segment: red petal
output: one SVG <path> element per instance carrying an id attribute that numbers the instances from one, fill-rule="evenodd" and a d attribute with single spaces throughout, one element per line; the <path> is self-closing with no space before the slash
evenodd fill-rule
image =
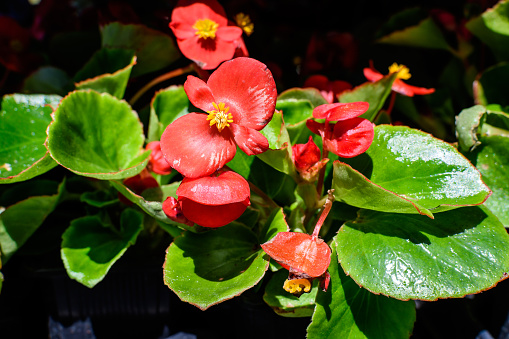
<path id="1" fill-rule="evenodd" d="M 289 266 L 294 269 L 307 274 L 311 277 L 317 277 L 322 275 L 327 269 L 330 263 L 331 251 L 328 245 L 320 239 L 314 239 L 308 234 L 292 232 L 280 232 L 267 243 L 261 245 L 263 249 L 266 253 L 277 261 Z"/>
<path id="2" fill-rule="evenodd" d="M 215 98 L 218 102 L 223 102 L 229 107 L 235 123 L 250 128 L 257 130 L 261 130 L 271 119 L 275 110 L 275 106 L 277 94 L 274 80 L 270 71 L 265 64 L 250 58 L 240 57 L 224 63 L 210 76 L 207 83 L 212 91 Z"/>
<path id="3" fill-rule="evenodd" d="M 226 14 L 222 6 L 216 0 L 202 0 L 198 1 L 192 0 L 180 0 L 177 4 L 172 13 L 171 20 L 172 22 L 186 23 L 192 26 L 198 21 L 196 20 L 209 19 L 217 23 L 221 26 L 226 26 L 227 24 Z"/>
<path id="4" fill-rule="evenodd" d="M 214 109 L 212 102 L 216 102 L 210 89 L 206 83 L 200 79 L 190 74 L 184 84 L 184 89 L 190 101 L 194 106 L 203 110 L 204 111 L 210 111 Z"/>
<path id="5" fill-rule="evenodd" d="M 393 90 L 403 95 L 408 96 L 410 97 L 416 95 L 414 94 L 421 95 L 425 95 L 433 93 L 436 90 L 432 88 L 427 89 L 429 88 L 418 87 L 406 84 L 406 83 L 399 79 L 396 79 L 393 84 L 392 89 Z"/>
<path id="6" fill-rule="evenodd" d="M 243 214 L 249 204 L 249 198 L 242 202 L 216 206 L 204 205 L 193 201 L 189 199 L 183 199 L 181 203 L 183 214 L 190 220 L 201 226 L 214 228 L 223 226 L 235 220 Z"/>
<path id="7" fill-rule="evenodd" d="M 162 175 L 169 175 L 172 169 L 164 157 L 162 153 L 159 141 L 154 141 L 147 144 L 146 147 L 147 150 L 152 150 L 148 166 L 149 170 L 155 173 Z"/>
<path id="8" fill-rule="evenodd" d="M 196 35 L 195 33 L 196 31 L 192 26 L 186 23 L 172 22 L 169 26 L 172 30 L 177 39 L 189 39 L 195 37 Z"/>
<path id="9" fill-rule="evenodd" d="M 195 225 L 193 224 L 195 223 L 189 220 L 183 215 L 180 204 L 174 197 L 169 197 L 163 202 L 162 207 L 163 211 L 167 217 L 176 222 L 185 224 L 191 226 Z"/>
<path id="10" fill-rule="evenodd" d="M 184 178 L 176 193 L 179 199 L 184 198 L 191 200 L 204 205 L 222 205 L 245 201 L 247 199 L 249 202 L 250 194 L 250 190 L 248 182 L 240 175 L 232 171 L 223 170 L 216 174 L 198 178 Z"/>
<path id="11" fill-rule="evenodd" d="M 371 68 L 364 68 L 363 72 L 365 77 L 370 81 L 373 82 L 377 81 L 383 78 L 383 75 L 377 71 Z"/>
<path id="12" fill-rule="evenodd" d="M 325 123 L 320 123 L 315 121 L 311 119 L 309 119 L 306 121 L 306 125 L 310 131 L 314 133 L 315 134 L 319 135 L 322 137 L 324 137 L 325 129 Z M 328 127 L 332 127 L 334 126 L 330 126 Z"/>
<path id="13" fill-rule="evenodd" d="M 316 163 L 320 160 L 321 153 L 318 147 L 314 142 L 310 135 L 307 144 L 297 144 L 292 147 L 292 155 L 293 161 L 297 170 L 301 171 L 305 171 L 312 167 Z"/>
<path id="14" fill-rule="evenodd" d="M 206 114 L 196 113 L 189 113 L 176 120 L 167 127 L 161 138 L 161 148 L 166 159 L 169 164 L 183 175 L 191 178 L 204 176 L 212 173 L 222 167 L 234 157 L 236 151 L 236 147 L 230 130 L 226 128 L 219 132 L 215 126 L 209 126 Z"/>
<path id="15" fill-rule="evenodd" d="M 242 151 L 248 155 L 254 155 L 262 153 L 269 149 L 269 144 L 266 138 L 261 133 L 256 130 L 235 124 L 231 124 L 230 126 L 236 143 Z"/>
<path id="16" fill-rule="evenodd" d="M 374 125 L 369 120 L 361 118 L 353 118 L 335 124 L 333 134 L 330 140 L 326 139 L 325 142 L 327 149 L 333 153 L 341 157 L 348 158 L 356 156 L 366 151 L 370 146 L 374 137 Z"/>
<path id="17" fill-rule="evenodd" d="M 318 106 L 313 110 L 313 117 L 317 119 L 325 119 L 329 121 L 341 121 L 349 119 L 360 116 L 367 111 L 369 107 L 369 103 L 365 102 L 354 102 L 350 103 L 346 103 L 326 104 Z"/>
<path id="18" fill-rule="evenodd" d="M 240 27 L 234 26 L 226 26 L 224 27 L 219 27 L 216 33 L 217 38 L 226 41 L 230 42 L 238 40 L 241 36 L 243 31 Z"/>
<path id="19" fill-rule="evenodd" d="M 184 55 L 198 64 L 202 69 L 213 69 L 219 66 L 223 61 L 230 60 L 234 54 L 238 44 L 235 42 L 230 42 L 219 39 L 202 39 L 197 36 L 183 40 L 177 40 L 179 48 Z"/>

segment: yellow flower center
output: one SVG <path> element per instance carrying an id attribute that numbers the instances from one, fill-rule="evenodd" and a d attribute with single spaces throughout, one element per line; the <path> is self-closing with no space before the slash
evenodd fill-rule
<path id="1" fill-rule="evenodd" d="M 297 279 L 289 280 L 287 279 L 284 284 L 283 288 L 288 292 L 294 294 L 298 294 L 304 292 L 308 293 L 311 289 L 311 282 L 307 279 Z"/>
<path id="2" fill-rule="evenodd" d="M 392 73 L 397 73 L 397 78 L 401 79 L 406 80 L 410 79 L 411 75 L 408 68 L 406 66 L 397 64 L 398 63 L 393 63 L 389 68 L 389 72 Z"/>
<path id="3" fill-rule="evenodd" d="M 253 33 L 254 29 L 254 25 L 251 21 L 250 17 L 247 15 L 243 13 L 239 13 L 235 16 L 235 20 L 238 26 L 245 32 L 247 36 L 249 36 Z"/>
<path id="4" fill-rule="evenodd" d="M 219 24 L 209 19 L 204 19 L 200 20 L 197 20 L 193 26 L 192 27 L 196 30 L 195 35 L 198 35 L 200 38 L 205 39 L 209 38 L 214 39 L 216 35 L 216 32 L 218 28 Z"/>
<path id="5" fill-rule="evenodd" d="M 207 120 L 210 120 L 210 126 L 216 125 L 218 130 L 221 132 L 224 128 L 230 126 L 229 123 L 233 123 L 233 117 L 229 112 L 229 107 L 225 107 L 224 103 L 220 102 L 219 105 L 212 101 L 212 105 L 214 106 L 215 110 L 207 111 L 208 115 Z"/>

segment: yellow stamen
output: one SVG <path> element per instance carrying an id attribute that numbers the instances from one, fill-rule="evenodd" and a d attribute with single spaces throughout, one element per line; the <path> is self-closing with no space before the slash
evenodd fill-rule
<path id="1" fill-rule="evenodd" d="M 389 72 L 392 73 L 397 73 L 397 78 L 401 79 L 406 80 L 410 79 L 411 75 L 408 68 L 406 66 L 397 64 L 398 63 L 393 63 L 389 68 Z"/>
<path id="2" fill-rule="evenodd" d="M 251 21 L 250 17 L 247 15 L 243 13 L 239 13 L 235 16 L 235 20 L 238 26 L 245 32 L 247 36 L 249 36 L 253 33 L 254 29 L 254 25 Z"/>
<path id="3" fill-rule="evenodd" d="M 294 294 L 298 294 L 304 292 L 308 293 L 311 289 L 311 282 L 307 279 L 297 279 L 289 280 L 287 279 L 284 284 L 283 288 L 288 292 Z"/>
<path id="4" fill-rule="evenodd" d="M 205 39 L 209 38 L 214 39 L 216 35 L 216 32 L 218 28 L 219 24 L 209 19 L 204 19 L 200 20 L 197 20 L 193 26 L 192 27 L 196 30 L 195 35 L 198 35 L 200 38 Z"/>
<path id="5" fill-rule="evenodd" d="M 210 120 L 210 126 L 216 125 L 218 130 L 221 132 L 225 127 L 230 127 L 229 123 L 233 123 L 233 117 L 229 112 L 229 107 L 225 107 L 224 103 L 220 102 L 219 105 L 212 101 L 212 105 L 214 106 L 215 110 L 207 111 L 208 115 L 207 120 Z"/>

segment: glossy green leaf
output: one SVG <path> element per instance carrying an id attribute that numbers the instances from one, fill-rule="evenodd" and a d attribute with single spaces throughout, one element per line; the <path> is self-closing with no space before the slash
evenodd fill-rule
<path id="1" fill-rule="evenodd" d="M 362 155 L 348 160 L 350 165 L 335 161 L 333 185 L 336 200 L 358 207 L 386 212 L 401 213 L 418 213 L 430 216 L 434 213 L 467 205 L 475 205 L 483 203 L 490 194 L 490 190 L 484 183 L 478 170 L 452 146 L 423 132 L 406 127 L 382 125 L 376 127 L 374 140 L 370 148 Z"/>
<path id="2" fill-rule="evenodd" d="M 292 158 L 292 151 L 290 139 L 283 120 L 282 113 L 276 112 L 271 120 L 261 131 L 261 132 L 267 139 L 269 143 L 269 150 L 258 155 L 258 158 L 277 170 L 296 178 L 298 177 Z"/>
<path id="3" fill-rule="evenodd" d="M 132 50 L 103 48 L 96 52 L 92 57 L 75 76 L 76 86 L 77 89 L 91 89 L 101 93 L 108 93 L 122 100 L 133 66 L 136 64 L 136 58 Z"/>
<path id="4" fill-rule="evenodd" d="M 62 196 L 64 189 L 64 184 L 61 184 L 56 194 L 52 192 L 52 194 L 28 197 L 6 208 L 0 215 L 0 238 L 1 260 L 4 263 L 20 248 L 41 225 L 49 214 L 54 210 Z M 31 186 L 36 186 L 37 182 L 31 182 Z"/>
<path id="5" fill-rule="evenodd" d="M 439 298 L 462 297 L 468 294 L 480 292 L 492 287 L 507 276 L 509 268 L 509 236 L 501 223 L 485 206 L 472 206 L 436 214 L 434 220 L 420 215 L 391 214 L 365 210 L 361 211 L 356 221 L 344 223 L 335 239 L 339 261 L 347 274 L 359 284 L 374 293 L 379 293 L 400 299 L 435 300 Z"/>
<path id="6" fill-rule="evenodd" d="M 66 94 L 74 89 L 74 84 L 66 72 L 61 69 L 51 66 L 45 66 L 38 69 L 27 77 L 23 84 L 23 93 L 46 94 L 55 94 L 61 96 L 65 96 Z"/>
<path id="7" fill-rule="evenodd" d="M 184 90 L 183 86 L 171 86 L 157 92 L 151 102 L 150 111 L 150 120 L 148 130 L 148 141 L 159 141 L 162 134 L 167 126 L 176 119 L 190 112 L 190 102 Z"/>
<path id="8" fill-rule="evenodd" d="M 482 174 L 483 179 L 493 192 L 484 204 L 494 213 L 505 226 L 509 226 L 509 212 L 508 208 L 509 194 L 509 138 L 501 136 L 486 136 L 481 138 L 481 145 L 470 153 L 466 153 L 467 156 Z"/>
<path id="9" fill-rule="evenodd" d="M 336 250 L 333 246 L 331 263 L 328 270 L 331 276 L 330 286 L 326 292 L 318 292 L 315 311 L 312 317 L 312 321 L 307 330 L 307 338 L 311 339 L 332 338 L 359 339 L 363 338 L 378 339 L 408 338 L 411 334 L 416 317 L 415 305 L 414 301 L 401 301 L 381 295 L 376 295 L 360 287 L 349 277 L 343 271 L 337 261 Z"/>
<path id="10" fill-rule="evenodd" d="M 383 107 L 388 96 L 391 92 L 392 85 L 396 77 L 394 74 L 383 78 L 373 83 L 367 82 L 350 90 L 345 91 L 340 94 L 338 98 L 340 103 L 345 103 L 363 101 L 369 103 L 369 109 L 359 117 L 374 121 L 382 107 Z"/>
<path id="11" fill-rule="evenodd" d="M 73 220 L 68 228 L 62 236 L 62 243 L 61 256 L 69 277 L 90 288 L 94 287 L 98 283 L 103 280 L 106 275 L 115 262 L 122 256 L 129 246 L 134 244 L 138 235 L 142 229 L 143 221 L 143 214 L 131 209 L 125 209 L 120 216 L 120 229 L 118 230 L 105 226 L 97 216 L 88 216 Z"/>
<path id="12" fill-rule="evenodd" d="M 257 284 L 264 275 L 268 267 L 268 259 L 263 251 L 259 249 L 258 240 L 255 234 L 247 228 L 233 223 L 226 226 L 200 234 L 187 232 L 181 237 L 175 239 L 168 249 L 164 266 L 164 280 L 166 285 L 178 295 L 181 300 L 192 304 L 203 310 L 223 301 L 230 299 L 238 295 Z"/>
<path id="13" fill-rule="evenodd" d="M 286 317 L 308 317 L 312 315 L 315 307 L 315 300 L 318 289 L 318 280 L 314 281 L 311 291 L 309 293 L 305 293 L 299 297 L 297 297 L 288 292 L 283 289 L 283 285 L 288 276 L 288 271 L 283 269 L 275 273 L 270 280 L 265 289 L 265 292 L 263 298 L 266 303 L 279 315 Z"/>
<path id="14" fill-rule="evenodd" d="M 477 136 L 480 124 L 481 124 L 481 118 L 485 115 L 486 111 L 485 106 L 477 105 L 466 109 L 463 109 L 460 113 L 456 118 L 456 132 L 458 139 L 459 148 L 462 152 L 466 152 L 475 147 L 479 145 L 478 137 Z"/>
<path id="15" fill-rule="evenodd" d="M 450 51 L 452 50 L 446 41 L 442 33 L 431 17 L 427 17 L 419 20 L 420 21 L 414 20 L 422 17 L 421 13 L 416 12 L 422 12 L 422 9 L 413 8 L 402 11 L 391 18 L 382 30 L 389 31 L 392 27 L 393 31 L 378 39 L 377 42 L 381 43 L 424 48 L 439 49 Z"/>
<path id="16" fill-rule="evenodd" d="M 133 77 L 159 70 L 169 65 L 179 58 L 180 54 L 174 45 L 172 38 L 168 35 L 158 31 L 139 24 L 122 24 L 118 22 L 113 22 L 101 27 L 102 46 L 110 48 L 121 48 L 135 51 L 137 59 L 137 63 L 132 72 Z"/>
<path id="17" fill-rule="evenodd" d="M 61 98 L 58 96 L 13 94 L 5 96 L 2 101 L 0 116 L 0 183 L 10 183 L 27 180 L 44 173 L 57 165 L 49 156 L 48 152 L 44 145 L 46 137 L 46 130 L 51 121 L 52 107 L 56 107 Z"/>
<path id="18" fill-rule="evenodd" d="M 501 1 L 493 7 L 487 10 L 482 14 L 469 20 L 466 24 L 467 29 L 471 32 L 484 43 L 490 47 L 499 60 L 509 60 L 509 51 L 506 46 L 509 42 L 509 36 L 507 28 L 507 23 L 502 23 L 507 20 L 507 7 L 508 9 L 507 1 Z"/>
<path id="19" fill-rule="evenodd" d="M 74 91 L 63 99 L 60 105 L 54 114 L 54 120 L 48 128 L 47 146 L 53 158 L 60 164 L 76 174 L 101 179 L 120 179 L 133 176 L 140 172 L 147 164 L 150 152 L 143 152 L 144 137 L 142 127 L 137 115 L 126 102 L 118 99 L 106 93 L 101 94 L 94 91 Z"/>
<path id="20" fill-rule="evenodd" d="M 502 111 L 501 112 L 499 107 L 497 112 L 491 109 L 492 105 L 487 106 L 488 112 L 486 120 L 482 126 L 481 134 L 490 136 L 494 135 L 499 135 L 509 137 L 509 114 Z"/>

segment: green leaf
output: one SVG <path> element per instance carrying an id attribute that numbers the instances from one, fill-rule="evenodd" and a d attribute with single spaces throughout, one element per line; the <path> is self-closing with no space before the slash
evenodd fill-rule
<path id="1" fill-rule="evenodd" d="M 120 219 L 120 230 L 115 230 L 105 226 L 97 216 L 88 216 L 73 220 L 68 228 L 62 236 L 62 243 L 61 256 L 69 277 L 90 288 L 94 287 L 98 283 L 103 280 L 106 275 L 115 262 L 122 256 L 129 246 L 134 244 L 138 235 L 142 229 L 143 221 L 143 214 L 131 209 L 127 209 L 122 212 Z"/>
<path id="2" fill-rule="evenodd" d="M 101 93 L 108 93 L 122 100 L 131 71 L 136 62 L 136 58 L 132 50 L 103 48 L 96 52 L 92 57 L 75 76 L 76 86 L 77 89 L 91 89 Z"/>
<path id="3" fill-rule="evenodd" d="M 486 111 L 485 107 L 480 105 L 476 105 L 467 109 L 463 109 L 460 113 L 456 118 L 456 132 L 458 139 L 459 149 L 463 152 L 467 152 L 472 149 L 479 145 L 478 137 L 477 136 L 480 124 L 481 124 L 481 118 L 485 115 Z"/>
<path id="4" fill-rule="evenodd" d="M 284 213 L 282 208 L 278 209 L 274 209 L 269 217 L 266 222 L 259 236 L 259 243 L 262 244 L 268 241 L 274 237 L 277 233 L 282 232 L 288 232 L 289 230 L 288 225 L 286 221 Z"/>
<path id="5" fill-rule="evenodd" d="M 66 72 L 58 68 L 51 66 L 44 66 L 29 75 L 25 80 L 23 84 L 23 93 L 50 94 L 56 94 L 60 96 L 65 96 L 66 94 L 74 89 L 74 84 Z"/>
<path id="6" fill-rule="evenodd" d="M 441 298 L 460 297 L 485 290 L 492 287 L 505 278 L 509 268 L 509 236 L 500 221 L 484 206 L 472 206 L 436 214 L 434 220 L 417 215 L 391 214 L 365 210 L 361 211 L 356 221 L 344 223 L 335 239 L 339 261 L 347 274 L 359 284 L 374 293 L 379 293 L 403 300 L 407 299 L 434 300 Z"/>
<path id="7" fill-rule="evenodd" d="M 411 334 L 416 317 L 415 305 L 414 301 L 401 301 L 381 295 L 376 295 L 360 287 L 349 277 L 344 273 L 337 260 L 336 251 L 333 245 L 331 263 L 328 270 L 331 276 L 330 286 L 326 292 L 319 292 L 316 299 L 316 306 L 312 321 L 307 330 L 307 338 L 311 339 L 320 338 L 332 338 L 359 339 L 363 338 L 378 339 L 408 338 Z"/>
<path id="8" fill-rule="evenodd" d="M 487 69 L 479 75 L 477 79 L 474 82 L 474 91 L 475 101 L 480 104 L 485 106 L 491 104 L 498 104 L 504 107 L 509 105 L 509 99 L 507 95 L 506 84 L 506 80 L 509 76 L 509 63 L 501 63 Z"/>
<path id="9" fill-rule="evenodd" d="M 238 148 L 237 147 L 236 156 L 226 165 L 231 169 L 243 176 L 244 178 L 252 183 L 272 198 L 280 200 L 284 204 L 291 204 L 295 199 L 294 194 L 293 193 L 296 185 L 294 180 L 289 176 L 279 171 L 268 165 L 257 157 L 247 155 Z"/>
<path id="10" fill-rule="evenodd" d="M 421 13 L 415 13 L 423 10 L 415 8 L 416 9 L 408 9 L 397 14 L 390 20 L 386 26 L 390 26 L 397 29 L 378 39 L 377 42 L 387 44 L 415 47 L 446 50 L 452 52 L 451 48 L 448 44 L 439 28 L 436 25 L 431 17 L 425 18 L 417 22 L 410 23 L 409 21 L 421 17 Z M 404 20 L 407 27 L 396 28 L 402 24 Z M 387 30 L 390 28 L 386 27 L 382 30 Z"/>
<path id="11" fill-rule="evenodd" d="M 338 97 L 339 103 L 345 103 L 362 101 L 370 103 L 367 111 L 360 116 L 373 122 L 377 116 L 378 112 L 382 109 L 388 96 L 391 92 L 392 85 L 396 77 L 395 73 L 394 75 L 387 76 L 373 83 L 367 82 L 350 90 L 342 92 Z"/>
<path id="12" fill-rule="evenodd" d="M 306 120 L 312 118 L 312 113 L 314 108 L 320 105 L 328 103 L 323 97 L 317 89 L 311 88 L 302 89 L 300 88 L 294 88 L 283 92 L 278 97 L 276 105 L 276 109 L 281 110 L 283 115 L 292 145 L 299 143 L 305 143 L 308 141 L 308 137 L 312 134 L 306 126 Z"/>
<path id="13" fill-rule="evenodd" d="M 180 54 L 175 47 L 171 37 L 159 31 L 137 24 L 129 24 L 125 25 L 118 22 L 113 22 L 101 27 L 102 46 L 110 48 L 121 48 L 135 51 L 137 59 L 137 63 L 132 72 L 133 77 L 159 70 L 169 65 L 179 58 Z"/>
<path id="14" fill-rule="evenodd" d="M 101 179 L 120 179 L 133 176 L 140 172 L 147 164 L 150 152 L 143 152 L 144 135 L 141 124 L 137 115 L 126 102 L 118 99 L 106 93 L 101 94 L 94 91 L 89 90 L 85 91 L 74 91 L 62 100 L 61 104 L 54 113 L 54 120 L 48 128 L 47 146 L 53 158 L 60 164 L 76 174 Z"/>
<path id="15" fill-rule="evenodd" d="M 181 300 L 192 304 L 203 310 L 221 302 L 232 298 L 257 284 L 264 275 L 269 263 L 263 251 L 259 250 L 258 240 L 255 234 L 245 227 L 233 223 L 226 226 L 200 234 L 187 232 L 181 237 L 176 238 L 167 251 L 166 260 L 163 267 L 165 284 L 178 295 Z"/>
<path id="16" fill-rule="evenodd" d="M 349 164 L 335 161 L 333 184 L 335 199 L 353 206 L 386 212 L 401 213 L 418 213 L 430 216 L 435 213 L 467 205 L 475 205 L 483 203 L 490 194 L 490 190 L 482 181 L 479 171 L 462 155 L 452 146 L 423 132 L 406 127 L 382 125 L 375 127 L 375 136 L 372 145 L 364 154 L 348 160 Z"/>
<path id="17" fill-rule="evenodd" d="M 509 182 L 507 179 L 509 176 L 509 138 L 501 136 L 488 136 L 480 138 L 482 142 L 480 146 L 470 153 L 465 154 L 478 169 L 481 172 L 483 179 L 492 190 L 492 194 L 484 204 L 495 214 L 504 225 L 509 226 L 509 212 L 507 206 L 509 199 Z"/>
<path id="18" fill-rule="evenodd" d="M 97 190 L 99 191 L 87 192 L 83 193 L 80 198 L 80 201 L 94 207 L 101 208 L 115 204 L 119 201 L 117 196 L 112 194 L 112 192 L 108 190 Z"/>
<path id="19" fill-rule="evenodd" d="M 268 140 L 270 149 L 263 153 L 257 155 L 257 157 L 272 167 L 279 171 L 289 175 L 296 179 L 299 178 L 292 160 L 292 151 L 290 139 L 283 120 L 282 113 L 276 112 L 271 120 L 261 132 Z"/>
<path id="20" fill-rule="evenodd" d="M 157 92 L 152 100 L 150 108 L 150 121 L 148 129 L 148 141 L 159 141 L 162 134 L 167 126 L 176 119 L 190 112 L 190 102 L 184 90 L 183 86 L 171 86 Z"/>
<path id="21" fill-rule="evenodd" d="M 270 280 L 265 289 L 265 292 L 263 298 L 266 303 L 279 315 L 286 317 L 308 317 L 312 315 L 315 307 L 315 300 L 318 289 L 318 280 L 314 281 L 311 291 L 309 293 L 305 293 L 299 297 L 297 297 L 288 292 L 283 289 L 283 285 L 288 276 L 288 271 L 283 269 L 275 273 Z"/>
<path id="22" fill-rule="evenodd" d="M 1 259 L 3 263 L 7 262 L 12 256 L 30 237 L 42 224 L 48 215 L 54 210 L 62 196 L 64 189 L 64 182 L 59 187 L 57 194 L 35 196 L 29 197 L 16 203 L 6 208 L 0 215 L 0 237 Z M 36 185 L 33 181 L 31 184 Z"/>
<path id="23" fill-rule="evenodd" d="M 61 98 L 57 96 L 12 94 L 14 95 L 6 95 L 2 100 L 0 118 L 0 183 L 10 183 L 27 180 L 46 172 L 57 165 L 49 156 L 48 152 L 44 145 L 46 137 L 46 130 L 51 120 L 52 106 L 57 106 Z"/>
<path id="24" fill-rule="evenodd" d="M 499 60 L 509 60 L 509 49 L 506 47 L 509 43 L 509 35 L 507 29 L 507 14 L 506 14 L 508 6 L 507 1 L 501 1 L 493 7 L 487 10 L 481 15 L 470 20 L 466 24 L 467 29 L 469 30 L 484 43 L 489 46 Z"/>

